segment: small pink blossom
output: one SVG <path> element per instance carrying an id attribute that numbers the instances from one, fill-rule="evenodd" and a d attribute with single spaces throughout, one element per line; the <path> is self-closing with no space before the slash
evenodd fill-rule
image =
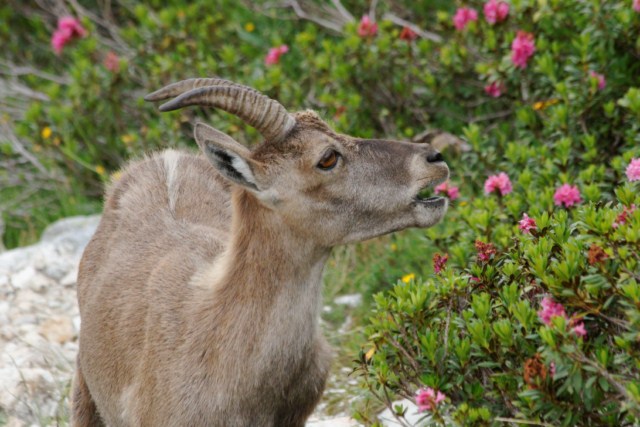
<path id="1" fill-rule="evenodd" d="M 265 58 L 265 65 L 269 66 L 272 65 L 278 64 L 281 56 L 288 52 L 289 49 L 288 46 L 283 44 L 283 45 L 276 47 L 270 48 Z"/>
<path id="2" fill-rule="evenodd" d="M 439 403 L 445 400 L 446 396 L 442 392 L 438 391 L 437 392 L 433 389 L 429 387 L 418 389 L 416 396 L 416 403 L 420 412 L 430 411 L 435 409 Z"/>
<path id="3" fill-rule="evenodd" d="M 564 207 L 568 208 L 576 204 L 581 202 L 581 198 L 579 190 L 576 186 L 572 186 L 568 184 L 564 184 L 557 189 L 553 197 L 555 205 L 560 206 L 564 205 Z"/>
<path id="4" fill-rule="evenodd" d="M 542 309 L 537 313 L 541 321 L 546 325 L 550 325 L 552 321 L 552 318 L 557 316 L 567 318 L 564 308 L 562 304 L 556 303 L 553 299 L 549 297 L 544 297 L 541 303 Z"/>
<path id="5" fill-rule="evenodd" d="M 113 73 L 117 73 L 120 69 L 120 59 L 116 53 L 112 51 L 109 51 L 105 57 L 103 61 L 105 68 Z"/>
<path id="6" fill-rule="evenodd" d="M 617 228 L 622 225 L 625 224 L 628 218 L 636 209 L 637 208 L 635 204 L 632 204 L 632 205 L 628 207 L 624 207 L 622 212 L 617 216 L 615 221 L 613 222 L 612 226 L 614 229 Z"/>
<path id="7" fill-rule="evenodd" d="M 524 212 L 522 220 L 519 221 L 519 228 L 523 233 L 524 234 L 531 234 L 531 230 L 537 229 L 537 225 L 535 219 L 531 218 L 525 213 Z"/>
<path id="8" fill-rule="evenodd" d="M 378 25 L 375 21 L 371 20 L 369 16 L 365 15 L 361 19 L 358 28 L 357 32 L 359 36 L 363 38 L 370 37 L 374 37 L 377 33 L 378 29 Z"/>
<path id="9" fill-rule="evenodd" d="M 640 0 L 633 0 L 633 2 L 632 6 L 634 11 L 639 12 L 640 12 Z"/>
<path id="10" fill-rule="evenodd" d="M 490 176 L 485 182 L 484 186 L 485 194 L 489 194 L 493 192 L 499 192 L 503 196 L 512 192 L 513 188 L 509 178 L 506 173 L 502 172 L 497 175 Z"/>
<path id="11" fill-rule="evenodd" d="M 433 258 L 433 263 L 434 271 L 437 275 L 438 274 L 444 269 L 448 260 L 448 254 L 441 255 L 438 253 L 436 253 Z"/>
<path id="12" fill-rule="evenodd" d="M 51 42 L 52 47 L 55 53 L 59 55 L 62 51 L 65 45 L 74 39 L 84 37 L 87 35 L 87 31 L 82 26 L 78 20 L 70 16 L 66 16 L 59 19 L 57 29 L 52 35 Z"/>
<path id="13" fill-rule="evenodd" d="M 505 20 L 509 13 L 509 6 L 506 2 L 502 1 L 494 0 L 489 0 L 484 6 L 484 12 L 485 18 L 488 23 L 492 25 L 501 22 Z"/>
<path id="14" fill-rule="evenodd" d="M 501 82 L 492 82 L 484 87 L 484 90 L 486 94 L 494 98 L 500 97 L 505 88 L 504 84 Z"/>
<path id="15" fill-rule="evenodd" d="M 460 197 L 459 196 L 459 188 L 455 186 L 451 186 L 449 181 L 447 181 L 441 184 L 440 184 L 434 188 L 435 195 L 436 194 L 442 193 L 446 193 L 446 194 L 450 200 L 455 200 Z"/>
<path id="16" fill-rule="evenodd" d="M 554 378 L 556 371 L 556 366 L 554 362 L 550 362 L 549 367 L 549 372 L 552 379 Z"/>
<path id="17" fill-rule="evenodd" d="M 587 332 L 584 326 L 584 324 L 581 320 L 579 321 L 572 322 L 574 323 L 572 330 L 576 335 L 584 338 L 587 334 Z"/>
<path id="18" fill-rule="evenodd" d="M 475 9 L 465 7 L 457 9 L 456 13 L 453 18 L 453 22 L 456 29 L 459 31 L 463 30 L 469 22 L 473 21 L 477 21 L 478 15 Z"/>
<path id="19" fill-rule="evenodd" d="M 626 174 L 629 181 L 639 181 L 640 179 L 640 158 L 633 158 L 630 163 L 626 169 Z"/>
<path id="20" fill-rule="evenodd" d="M 604 75 L 597 73 L 593 71 L 589 71 L 589 77 L 597 79 L 598 85 L 597 83 L 598 90 L 602 90 L 605 89 L 606 85 L 606 80 Z"/>
<path id="21" fill-rule="evenodd" d="M 523 69 L 526 68 L 528 61 L 535 51 L 535 43 L 533 34 L 522 31 L 518 31 L 516 37 L 511 44 L 512 50 L 511 59 L 515 66 Z"/>
<path id="22" fill-rule="evenodd" d="M 403 40 L 407 41 L 411 41 L 415 40 L 418 36 L 418 34 L 410 28 L 405 26 L 402 30 L 399 36 L 400 39 Z"/>

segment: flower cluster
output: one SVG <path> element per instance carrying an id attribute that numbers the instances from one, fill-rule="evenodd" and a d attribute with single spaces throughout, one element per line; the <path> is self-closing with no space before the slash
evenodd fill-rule
<path id="1" fill-rule="evenodd" d="M 435 195 L 441 193 L 448 195 L 446 196 L 451 200 L 456 200 L 459 196 L 459 188 L 456 186 L 452 186 L 449 181 L 447 181 L 441 184 L 440 184 L 434 188 Z"/>
<path id="2" fill-rule="evenodd" d="M 531 230 L 533 230 L 537 229 L 537 225 L 535 219 L 531 218 L 525 213 L 524 212 L 522 220 L 519 221 L 519 229 L 525 234 L 531 234 Z"/>
<path id="3" fill-rule="evenodd" d="M 431 411 L 435 409 L 440 403 L 446 399 L 446 395 L 439 391 L 436 392 L 435 390 L 429 387 L 425 387 L 418 390 L 416 394 L 416 403 L 420 412 Z"/>
<path id="4" fill-rule="evenodd" d="M 564 207 L 568 208 L 572 206 L 581 202 L 581 197 L 580 192 L 577 186 L 572 186 L 568 184 L 564 184 L 557 189 L 553 197 L 555 205 L 560 206 L 564 205 Z"/>
<path id="5" fill-rule="evenodd" d="M 361 20 L 359 24 L 357 32 L 360 37 L 365 38 L 369 37 L 373 37 L 377 34 L 378 28 L 378 24 L 374 21 L 368 16 L 364 15 Z"/>
<path id="6" fill-rule="evenodd" d="M 418 34 L 410 28 L 405 26 L 402 30 L 399 36 L 400 39 L 403 40 L 407 41 L 411 41 L 415 40 L 418 36 Z"/>
<path id="7" fill-rule="evenodd" d="M 276 47 L 271 48 L 265 58 L 265 64 L 269 66 L 272 65 L 278 64 L 281 56 L 288 52 L 289 50 L 288 46 L 283 44 L 283 45 Z"/>
<path id="8" fill-rule="evenodd" d="M 630 182 L 631 181 L 640 181 L 640 158 L 633 158 L 630 163 L 626 169 L 626 175 Z"/>
<path id="9" fill-rule="evenodd" d="M 67 44 L 74 39 L 87 36 L 87 32 L 77 19 L 67 16 L 66 16 L 59 19 L 57 29 L 52 35 L 51 42 L 52 47 L 55 53 L 59 55 Z"/>
<path id="10" fill-rule="evenodd" d="M 554 317 L 562 317 L 566 319 L 569 319 L 562 304 L 555 302 L 551 297 L 544 297 L 541 303 L 541 309 L 538 313 L 539 318 L 544 324 L 549 325 L 551 324 Z M 579 318 L 574 317 L 570 319 L 570 326 L 575 334 L 581 337 L 585 337 L 587 333 L 583 323 Z"/>
<path id="11" fill-rule="evenodd" d="M 528 60 L 532 57 L 535 51 L 534 35 L 524 31 L 518 31 L 516 37 L 513 41 L 511 46 L 512 48 L 512 53 L 511 57 L 513 64 L 517 67 L 522 69 L 526 68 Z"/>
<path id="12" fill-rule="evenodd" d="M 497 251 L 495 247 L 492 243 L 485 243 L 479 240 L 475 240 L 475 247 L 478 253 L 478 260 L 485 262 L 489 261 L 492 255 L 496 255 Z"/>
<path id="13" fill-rule="evenodd" d="M 504 83 L 500 82 L 492 82 L 484 87 L 485 93 L 490 96 L 494 98 L 500 97 L 505 89 L 505 87 Z"/>
<path id="14" fill-rule="evenodd" d="M 448 254 L 441 255 L 438 253 L 436 253 L 433 258 L 433 265 L 434 271 L 437 275 L 438 274 L 444 269 L 448 260 Z"/>
<path id="15" fill-rule="evenodd" d="M 510 180 L 506 173 L 502 172 L 497 175 L 490 176 L 485 182 L 484 187 L 485 194 L 489 194 L 493 192 L 497 192 L 503 196 L 508 194 L 512 192 L 513 188 Z"/>
<path id="16" fill-rule="evenodd" d="M 453 22 L 456 29 L 459 31 L 463 30 L 468 24 L 469 22 L 473 22 L 477 21 L 478 17 L 477 11 L 475 9 L 464 7 L 457 10 L 453 18 Z"/>
<path id="17" fill-rule="evenodd" d="M 484 15 L 487 22 L 492 25 L 503 21 L 506 19 L 509 13 L 509 6 L 506 2 L 502 1 L 494 0 L 489 0 L 484 6 Z"/>
<path id="18" fill-rule="evenodd" d="M 627 207 L 623 207 L 623 211 L 618 215 L 612 225 L 613 228 L 617 228 L 626 223 L 629 217 L 636 209 L 636 205 L 632 204 L 631 206 Z"/>

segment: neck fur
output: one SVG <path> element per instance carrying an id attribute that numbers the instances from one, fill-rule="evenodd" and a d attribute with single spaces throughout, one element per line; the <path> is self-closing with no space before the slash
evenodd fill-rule
<path id="1" fill-rule="evenodd" d="M 318 332 L 318 322 L 321 304 L 322 271 L 330 250 L 316 245 L 294 234 L 279 218 L 277 214 L 261 205 L 253 195 L 243 190 L 235 190 L 232 196 L 233 210 L 232 236 L 229 245 L 208 272 L 198 278 L 198 282 L 207 283 L 207 295 L 202 300 L 198 316 L 208 316 L 222 335 L 215 338 L 229 345 L 248 346 L 247 351 L 258 351 L 268 357 L 285 357 L 284 353 L 304 352 Z"/>

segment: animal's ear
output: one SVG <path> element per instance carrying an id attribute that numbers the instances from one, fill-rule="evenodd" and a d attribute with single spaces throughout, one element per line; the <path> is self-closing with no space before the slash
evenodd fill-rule
<path id="1" fill-rule="evenodd" d="M 235 183 L 243 186 L 254 191 L 260 191 L 261 187 L 254 173 L 255 165 L 252 159 L 250 150 L 226 134 L 202 123 L 196 123 L 194 131 L 195 138 L 200 148 L 217 170 L 225 177 Z"/>

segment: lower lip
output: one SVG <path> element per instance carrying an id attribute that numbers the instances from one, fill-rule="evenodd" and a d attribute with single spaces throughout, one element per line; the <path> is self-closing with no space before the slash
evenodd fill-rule
<path id="1" fill-rule="evenodd" d="M 434 196 L 436 197 L 430 197 L 426 199 L 420 199 L 416 200 L 416 203 L 421 205 L 423 206 L 436 208 L 441 207 L 446 203 L 445 199 L 446 198 Z"/>

